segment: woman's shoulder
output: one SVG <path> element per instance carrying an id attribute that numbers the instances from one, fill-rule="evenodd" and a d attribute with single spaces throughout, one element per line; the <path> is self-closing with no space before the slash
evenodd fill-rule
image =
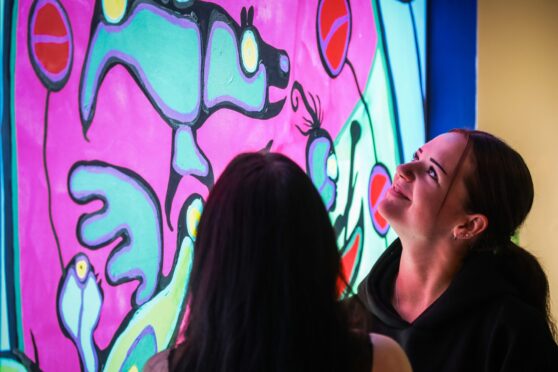
<path id="1" fill-rule="evenodd" d="M 513 365 L 518 370 L 545 371 L 558 370 L 558 347 L 546 319 L 545 315 L 536 309 L 517 298 L 508 298 L 501 301 L 497 307 L 497 317 L 491 321 L 492 327 L 488 341 L 489 358 L 494 365 Z"/>
<path id="2" fill-rule="evenodd" d="M 372 328 L 373 321 L 373 317 L 372 313 L 368 310 L 360 298 L 356 295 L 350 297 L 343 300 L 341 304 L 345 311 L 347 315 L 349 320 L 349 324 L 352 329 L 365 331 L 370 332 Z"/>
<path id="3" fill-rule="evenodd" d="M 498 326 L 510 327 L 519 331 L 524 331 L 535 330 L 537 333 L 541 328 L 548 329 L 545 314 L 539 311 L 530 305 L 515 296 L 505 296 L 494 302 L 493 307 L 493 313 L 496 319 L 492 319 L 491 322 Z"/>
<path id="4" fill-rule="evenodd" d="M 168 363 L 168 359 L 170 350 L 165 350 L 156 354 L 150 358 L 144 367 L 143 372 L 165 372 L 169 371 Z"/>
<path id="5" fill-rule="evenodd" d="M 380 371 L 385 372 L 408 372 L 412 371 L 410 363 L 405 353 L 396 341 L 386 336 L 374 333 L 370 333 L 370 338 L 373 349 L 373 359 L 372 372 Z"/>

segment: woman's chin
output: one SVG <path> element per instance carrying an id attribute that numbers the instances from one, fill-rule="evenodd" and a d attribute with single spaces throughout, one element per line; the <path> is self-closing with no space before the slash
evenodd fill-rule
<path id="1" fill-rule="evenodd" d="M 396 217 L 397 213 L 397 210 L 401 208 L 400 207 L 398 208 L 392 201 L 387 198 L 384 198 L 379 202 L 378 207 L 378 211 L 384 219 L 386 219 L 391 226 L 392 220 L 391 222 L 392 218 Z"/>

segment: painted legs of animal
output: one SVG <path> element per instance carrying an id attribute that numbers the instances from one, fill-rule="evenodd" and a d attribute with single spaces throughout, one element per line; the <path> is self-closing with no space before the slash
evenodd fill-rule
<path id="1" fill-rule="evenodd" d="M 196 178 L 210 189 L 214 183 L 212 167 L 210 163 L 197 144 L 195 132 L 190 126 L 185 125 L 181 125 L 173 129 L 173 143 L 169 179 L 165 201 L 165 212 L 168 226 L 172 231 L 171 214 L 172 204 L 179 185 L 182 178 L 190 175 Z"/>

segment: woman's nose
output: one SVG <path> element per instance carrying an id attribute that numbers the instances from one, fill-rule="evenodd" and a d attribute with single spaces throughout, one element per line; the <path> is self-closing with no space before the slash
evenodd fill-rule
<path id="1" fill-rule="evenodd" d="M 414 174 L 412 168 L 412 163 L 403 163 L 405 164 L 401 164 L 396 168 L 396 172 L 399 176 L 401 178 L 405 181 L 408 182 L 414 179 Z"/>

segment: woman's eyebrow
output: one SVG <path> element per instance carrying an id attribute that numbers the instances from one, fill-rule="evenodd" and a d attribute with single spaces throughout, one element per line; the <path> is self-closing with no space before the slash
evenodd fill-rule
<path id="1" fill-rule="evenodd" d="M 434 159 L 432 158 L 430 158 L 431 162 L 438 166 L 445 175 L 447 175 L 447 173 L 443 167 L 442 168 L 441 164 Z"/>
<path id="2" fill-rule="evenodd" d="M 439 167 L 444 174 L 447 175 L 447 173 L 444 168 L 443 168 L 439 162 L 432 158 L 430 158 L 431 162 L 432 162 Z M 423 152 L 423 151 L 422 147 L 418 149 L 418 152 L 422 154 Z"/>

